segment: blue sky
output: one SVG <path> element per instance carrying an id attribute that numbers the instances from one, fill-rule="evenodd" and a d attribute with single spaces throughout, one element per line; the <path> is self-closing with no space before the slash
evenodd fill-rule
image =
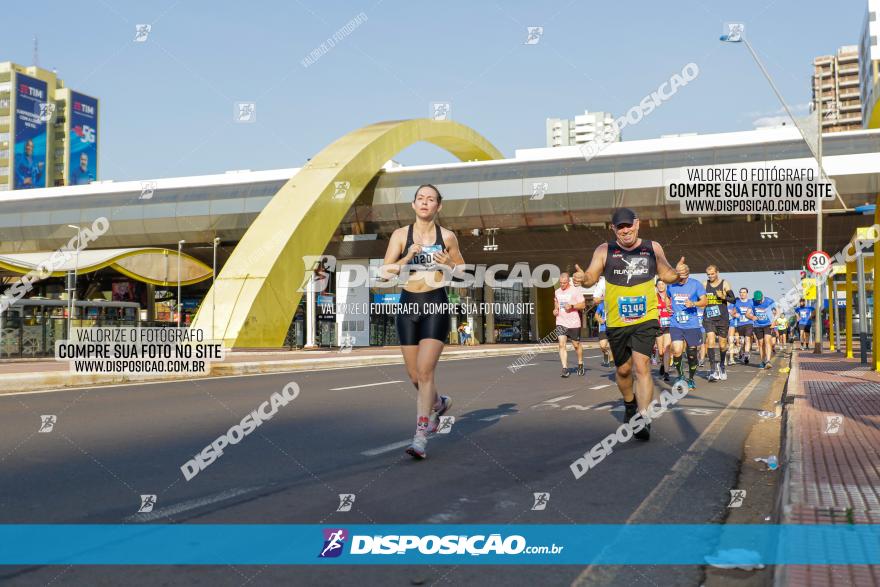
<path id="1" fill-rule="evenodd" d="M 118 1 L 107 0 L 45 1 L 9 5 L 0 24 L 0 59 L 31 64 L 33 35 L 39 36 L 41 67 L 55 68 L 68 86 L 100 98 L 100 173 L 103 179 L 136 179 L 222 172 L 226 170 L 296 167 L 345 132 L 377 121 L 428 116 L 431 101 L 451 101 L 453 118 L 478 130 L 510 157 L 517 148 L 544 147 L 544 126 L 547 116 L 572 116 L 586 109 L 622 114 L 690 61 L 699 64 L 700 76 L 638 124 L 625 129 L 625 141 L 683 132 L 705 133 L 752 129 L 756 119 L 778 115 L 781 107 L 744 47 L 718 41 L 724 21 L 745 21 L 748 36 L 791 106 L 809 102 L 812 57 L 858 42 L 867 4 L 862 0 L 847 0 L 830 5 L 812 0 L 767 0 L 647 2 L 406 2 L 387 0 L 357 2 L 188 0 Z M 309 68 L 301 60 L 360 12 L 367 20 Z M 432 145 L 410 147 L 397 158 L 406 164 L 444 162 L 452 158 Z M 236 101 L 256 101 L 257 118 L 251 125 L 233 122 Z M 544 35 L 538 45 L 524 45 L 527 26 L 544 26 Z M 145 43 L 133 43 L 136 23 L 150 23 L 153 28 Z"/>

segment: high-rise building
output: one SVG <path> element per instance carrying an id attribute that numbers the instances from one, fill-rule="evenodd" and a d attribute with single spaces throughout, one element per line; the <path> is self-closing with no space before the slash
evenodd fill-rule
<path id="1" fill-rule="evenodd" d="M 604 140 L 620 140 L 619 133 L 613 133 L 613 116 L 606 112 L 592 112 L 586 111 L 581 115 L 576 115 L 574 119 L 548 118 L 546 122 L 547 147 L 574 146 L 589 142 L 604 134 Z"/>
<path id="2" fill-rule="evenodd" d="M 65 87 L 63 81 L 53 72 L 34 66 L 23 66 L 10 62 L 0 62 L 0 191 L 81 184 L 89 183 L 97 179 L 98 100 Z"/>
<path id="3" fill-rule="evenodd" d="M 862 106 L 859 82 L 859 53 L 857 45 L 840 47 L 835 55 L 827 55 L 816 57 L 813 61 L 814 70 L 812 78 L 812 105 L 815 110 L 821 95 L 822 109 L 822 125 L 823 133 L 862 129 Z"/>
<path id="4" fill-rule="evenodd" d="M 864 128 L 880 128 L 880 83 L 880 46 L 878 46 L 878 36 L 880 36 L 880 23 L 877 18 L 880 13 L 880 0 L 868 0 L 867 7 L 859 48 L 860 90 L 862 108 L 862 120 Z"/>

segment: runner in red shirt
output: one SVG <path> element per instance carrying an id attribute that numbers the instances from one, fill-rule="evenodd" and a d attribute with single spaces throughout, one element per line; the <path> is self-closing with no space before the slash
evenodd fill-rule
<path id="1" fill-rule="evenodd" d="M 672 311 L 666 291 L 667 284 L 659 279 L 656 284 L 658 303 L 659 321 L 661 330 L 661 334 L 657 337 L 656 341 L 660 362 L 659 372 L 665 381 L 670 381 L 669 372 L 671 365 L 672 352 L 667 352 L 671 343 L 671 335 L 669 330 Z"/>

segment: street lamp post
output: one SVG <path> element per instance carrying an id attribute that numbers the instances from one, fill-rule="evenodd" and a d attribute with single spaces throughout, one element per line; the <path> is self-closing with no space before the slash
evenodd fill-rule
<path id="1" fill-rule="evenodd" d="M 181 327 L 182 310 L 181 289 L 181 258 L 183 245 L 186 240 L 178 240 L 177 270 L 177 326 Z"/>
<path id="2" fill-rule="evenodd" d="M 68 314 L 67 335 L 70 340 L 71 332 L 72 319 L 75 309 L 75 305 L 77 294 L 76 283 L 77 285 L 78 260 L 78 256 L 81 245 L 81 230 L 79 226 L 69 224 L 68 227 L 77 231 L 77 245 L 75 255 L 75 260 L 73 272 L 73 282 L 72 286 L 68 291 L 70 303 L 70 308 Z"/>
<path id="3" fill-rule="evenodd" d="M 214 287 L 216 277 L 217 255 L 218 248 L 220 241 L 220 237 L 215 237 L 213 240 L 213 253 L 212 276 L 212 282 L 211 295 L 212 299 L 211 337 L 213 340 L 214 336 L 214 320 L 216 304 L 215 305 L 216 295 L 216 291 Z"/>
<path id="4" fill-rule="evenodd" d="M 831 183 L 822 165 L 822 123 L 821 74 L 819 80 L 817 114 L 818 118 L 817 144 L 815 150 L 807 136 L 792 113 L 773 80 L 749 42 L 743 34 L 744 26 L 738 23 L 728 25 L 729 29 L 728 34 L 722 36 L 720 40 L 728 42 L 742 42 L 747 48 L 752 57 L 782 105 L 786 113 L 800 133 L 817 162 L 820 181 Z M 817 276 L 816 315 L 816 338 L 814 346 L 814 353 L 822 354 L 822 321 L 823 291 L 819 284 L 819 276 Z M 822 198 L 817 202 L 817 250 L 821 252 L 823 245 L 822 235 L 823 225 Z M 844 210 L 848 209 L 835 187 L 834 191 Z"/>

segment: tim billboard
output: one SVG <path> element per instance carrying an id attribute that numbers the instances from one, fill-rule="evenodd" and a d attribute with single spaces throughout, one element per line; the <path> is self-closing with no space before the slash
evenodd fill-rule
<path id="1" fill-rule="evenodd" d="M 71 92 L 70 122 L 68 139 L 70 152 L 68 176 L 68 185 L 78 185 L 87 184 L 97 179 L 97 147 L 98 105 L 96 99 L 76 92 Z"/>
<path id="2" fill-rule="evenodd" d="M 21 74 L 17 74 L 15 83 L 14 148 L 14 178 L 13 189 L 32 189 L 46 186 L 47 138 L 47 125 L 52 113 L 49 109 L 47 86 L 46 82 Z"/>

